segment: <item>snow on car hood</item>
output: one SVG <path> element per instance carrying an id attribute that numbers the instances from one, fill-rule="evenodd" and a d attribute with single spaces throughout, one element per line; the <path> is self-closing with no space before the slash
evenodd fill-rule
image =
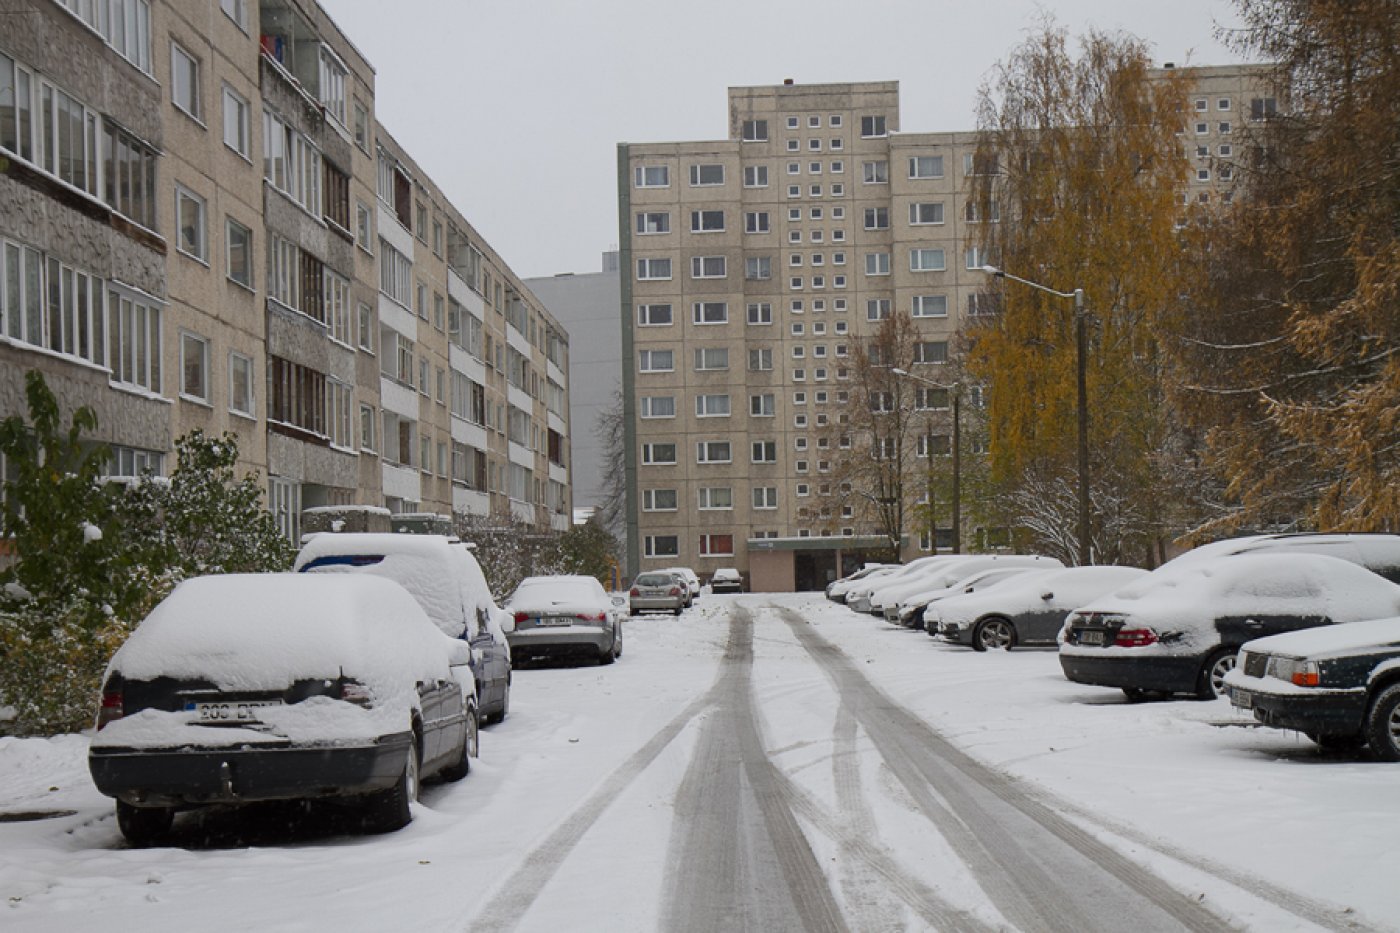
<path id="1" fill-rule="evenodd" d="M 1097 588 L 1099 595 L 1120 588 L 1145 575 L 1146 571 L 1135 568 L 1110 566 L 1094 566 L 1045 571 L 1030 571 L 997 582 L 993 587 L 939 601 L 936 612 L 940 620 L 951 622 L 970 622 L 989 612 L 1000 612 L 1012 615 L 1040 610 L 1049 605 L 1066 605 L 1060 593 L 1069 587 L 1083 592 L 1088 588 Z M 1047 591 L 1054 592 L 1055 598 L 1048 602 L 1041 597 Z"/>
<path id="2" fill-rule="evenodd" d="M 1251 652 L 1282 655 L 1299 658 L 1315 658 L 1323 656 L 1345 654 L 1359 650 L 1390 645 L 1400 645 L 1400 616 L 1351 622 L 1347 624 L 1309 629 L 1265 637 L 1246 643 L 1245 649 Z"/>
<path id="3" fill-rule="evenodd" d="M 415 600 L 397 583 L 367 575 L 286 574 L 239 574 L 199 577 L 185 581 L 152 611 L 110 661 L 107 674 L 118 671 L 127 679 L 149 680 L 160 676 L 208 680 L 224 691 L 280 691 L 296 680 L 353 677 L 369 688 L 377 704 L 404 690 L 414 691 L 416 683 L 450 679 L 449 650 L 452 644 L 428 619 Z"/>

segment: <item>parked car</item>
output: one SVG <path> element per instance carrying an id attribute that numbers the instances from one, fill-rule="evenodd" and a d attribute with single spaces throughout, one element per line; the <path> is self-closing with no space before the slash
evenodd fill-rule
<path id="1" fill-rule="evenodd" d="M 1006 580 L 993 588 L 940 600 L 925 613 L 925 630 L 955 644 L 967 645 L 979 651 L 995 648 L 1009 649 L 1019 646 L 1045 645 L 1054 646 L 1067 614 L 1074 609 L 1118 589 L 1147 574 L 1139 568 L 1108 566 L 1084 566 L 1022 574 Z"/>
<path id="2" fill-rule="evenodd" d="M 846 594 L 846 605 L 855 611 L 867 613 L 871 612 L 873 594 L 882 588 L 914 579 L 914 575 L 926 571 L 931 566 L 965 558 L 947 555 L 931 555 L 916 559 L 895 569 L 890 574 L 873 575 L 850 588 Z"/>
<path id="3" fill-rule="evenodd" d="M 469 548 L 457 539 L 438 535 L 370 533 L 327 533 L 310 536 L 298 554 L 293 568 L 300 572 L 329 573 L 364 573 L 388 578 L 404 586 L 443 633 L 467 641 L 473 649 L 472 666 L 482 720 L 489 723 L 503 721 L 509 713 L 512 672 L 507 632 L 514 626 L 513 618 L 496 605 L 479 565 Z"/>
<path id="4" fill-rule="evenodd" d="M 1225 678 L 1232 705 L 1252 712 L 1257 720 L 1267 726 L 1300 731 L 1324 748 L 1357 748 L 1368 744 L 1374 756 L 1385 761 L 1400 761 L 1400 618 L 1388 618 L 1271 636 L 1246 643 L 1240 652 L 1238 664 Z"/>
<path id="5" fill-rule="evenodd" d="M 1033 555 L 963 555 L 947 558 L 946 562 L 934 565 L 929 571 L 911 576 L 908 582 L 881 588 L 871 597 L 872 611 L 879 608 L 886 621 L 899 622 L 901 601 L 922 599 L 925 604 L 932 598 L 952 595 L 942 591 L 953 584 L 980 571 L 1013 569 L 1022 570 L 1059 568 L 1063 566 L 1057 558 Z M 911 613 L 908 617 L 909 624 L 922 627 L 923 615 Z"/>
<path id="6" fill-rule="evenodd" d="M 1335 557 L 1361 565 L 1395 583 L 1400 584 L 1400 535 L 1373 533 L 1275 533 L 1220 540 L 1199 546 L 1173 559 L 1169 565 L 1182 566 L 1200 559 L 1213 559 L 1219 556 L 1267 552 L 1312 553 Z"/>
<path id="7" fill-rule="evenodd" d="M 733 568 L 719 568 L 712 575 L 710 584 L 712 593 L 730 592 L 741 593 L 743 589 L 742 577 L 738 570 Z"/>
<path id="8" fill-rule="evenodd" d="M 699 597 L 701 589 L 700 579 L 693 569 L 686 567 L 663 568 L 663 571 L 674 573 L 680 576 L 685 582 L 688 588 L 689 598 L 687 606 L 691 605 Z"/>
<path id="9" fill-rule="evenodd" d="M 629 592 L 629 607 L 632 615 L 649 610 L 665 610 L 679 616 L 691 601 L 687 582 L 676 573 L 668 571 L 652 571 L 639 574 L 634 580 Z"/>
<path id="10" fill-rule="evenodd" d="M 622 597 L 609 597 L 597 579 L 582 574 L 526 577 L 507 600 L 504 608 L 513 614 L 514 628 L 508 635 L 513 660 L 517 665 L 526 659 L 541 656 L 573 656 L 594 657 L 603 665 L 610 664 L 622 655 L 623 647 L 622 621 L 617 610 L 628 605 Z"/>
<path id="11" fill-rule="evenodd" d="M 943 601 L 981 592 L 1001 584 L 1013 577 L 1047 572 L 1033 567 L 1012 566 L 978 570 L 961 577 L 945 587 L 922 591 L 900 602 L 896 608 L 896 616 L 892 620 L 905 627 L 924 629 L 928 614 L 932 613 L 936 625 L 936 609 Z"/>
<path id="12" fill-rule="evenodd" d="M 1206 700 L 1223 694 L 1225 676 L 1234 665 L 1240 645 L 1255 638 L 1329 624 L 1400 615 L 1400 587 L 1354 563 L 1316 554 L 1268 552 L 1222 556 L 1162 567 L 1131 584 L 1075 610 L 1067 618 L 1060 640 L 1060 663 L 1067 678 L 1073 682 L 1120 688 L 1133 700 L 1148 695 L 1191 694 Z"/>
<path id="13" fill-rule="evenodd" d="M 279 574 L 231 575 L 189 578 L 151 612 L 114 655 L 105 671 L 96 733 L 90 744 L 89 767 L 98 791 L 115 798 L 120 831 L 136 846 L 158 842 L 171 828 L 176 811 L 205 805 L 322 797 L 359 798 L 369 830 L 390 831 L 409 823 L 420 780 L 436 774 L 453 781 L 466 775 L 477 752 L 477 711 L 467 643 L 443 635 L 401 585 L 371 576 Z"/>
<path id="14" fill-rule="evenodd" d="M 859 582 L 868 578 L 881 576 L 897 570 L 901 565 L 895 564 L 869 563 L 853 573 L 829 583 L 825 590 L 827 598 L 835 601 L 844 603 L 847 592 Z"/>

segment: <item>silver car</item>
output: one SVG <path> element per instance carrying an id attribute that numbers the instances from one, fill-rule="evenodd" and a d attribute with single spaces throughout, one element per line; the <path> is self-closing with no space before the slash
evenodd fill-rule
<path id="1" fill-rule="evenodd" d="M 634 615 L 644 611 L 667 611 L 679 615 L 691 603 L 687 582 L 678 574 L 668 571 L 655 571 L 638 574 L 629 592 L 630 610 Z"/>

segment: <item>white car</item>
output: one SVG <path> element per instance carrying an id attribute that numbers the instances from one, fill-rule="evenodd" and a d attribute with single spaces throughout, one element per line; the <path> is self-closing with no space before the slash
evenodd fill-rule
<path id="1" fill-rule="evenodd" d="M 1055 558 L 1033 555 L 955 555 L 921 573 L 913 575 L 906 581 L 880 588 L 871 596 L 871 612 L 878 610 L 889 621 L 899 621 L 901 600 L 915 600 L 922 596 L 929 596 L 978 571 L 1009 568 L 1042 569 L 1061 568 L 1063 564 Z M 922 626 L 922 617 L 911 616 L 911 624 Z"/>
<path id="2" fill-rule="evenodd" d="M 531 658 L 569 656 L 595 658 L 601 664 L 610 664 L 623 654 L 623 635 L 620 609 L 626 608 L 626 599 L 609 596 L 597 579 L 582 575 L 531 576 L 522 580 L 503 607 L 513 614 L 514 630 L 507 635 L 515 665 Z"/>
<path id="3" fill-rule="evenodd" d="M 668 572 L 676 574 L 685 580 L 689 591 L 689 600 L 688 605 L 692 604 L 700 596 L 701 585 L 700 579 L 693 569 L 686 567 L 662 568 L 662 572 Z"/>
<path id="4" fill-rule="evenodd" d="M 833 601 L 845 602 L 847 592 L 864 580 L 873 580 L 894 572 L 902 566 L 898 564 L 884 564 L 872 563 L 849 575 L 834 581 L 826 587 L 826 596 Z"/>
<path id="5" fill-rule="evenodd" d="M 942 563 L 966 559 L 960 556 L 942 555 L 932 555 L 927 557 L 919 558 L 895 569 L 890 574 L 874 575 L 846 591 L 846 606 L 858 612 L 872 612 L 872 598 L 876 592 L 886 587 L 914 579 L 914 575 L 925 571 L 932 566 Z"/>
<path id="6" fill-rule="evenodd" d="M 1082 566 L 1049 571 L 1027 573 L 1007 580 L 993 588 L 941 600 L 925 613 L 925 627 L 930 635 L 940 635 L 949 642 L 971 646 L 978 651 L 994 648 L 1010 649 L 1017 646 L 1038 645 L 1054 646 L 1068 612 L 1144 577 L 1148 572 L 1137 568 L 1110 566 Z"/>
<path id="7" fill-rule="evenodd" d="M 116 799 L 118 827 L 135 846 L 158 842 L 170 830 L 176 811 L 209 805 L 320 797 L 358 798 L 370 829 L 389 832 L 408 823 L 421 779 L 438 773 L 451 781 L 465 776 L 477 751 L 477 713 L 467 643 L 443 635 L 401 585 L 372 576 L 289 574 L 210 575 L 184 581 L 148 615 L 112 658 L 104 675 L 97 731 L 90 744 L 89 766 L 97 790 Z"/>
<path id="8" fill-rule="evenodd" d="M 715 570 L 711 578 L 711 593 L 730 592 L 743 592 L 742 577 L 738 570 L 733 568 L 723 568 Z"/>
<path id="9" fill-rule="evenodd" d="M 1013 577 L 1031 576 L 1048 572 L 1031 567 L 1012 566 L 978 570 L 959 578 L 942 588 L 922 591 L 901 601 L 897 608 L 897 620 L 901 626 L 917 629 L 924 629 L 930 617 L 937 623 L 937 609 L 945 601 L 983 592 L 991 588 L 999 586 Z"/>

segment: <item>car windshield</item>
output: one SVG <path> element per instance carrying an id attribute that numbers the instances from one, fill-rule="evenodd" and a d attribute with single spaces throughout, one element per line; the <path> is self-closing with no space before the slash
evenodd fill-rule
<path id="1" fill-rule="evenodd" d="M 639 586 L 648 586 L 652 587 L 661 586 L 672 586 L 677 585 L 677 580 L 670 574 L 653 573 L 651 574 L 643 574 L 637 577 L 635 583 Z"/>

